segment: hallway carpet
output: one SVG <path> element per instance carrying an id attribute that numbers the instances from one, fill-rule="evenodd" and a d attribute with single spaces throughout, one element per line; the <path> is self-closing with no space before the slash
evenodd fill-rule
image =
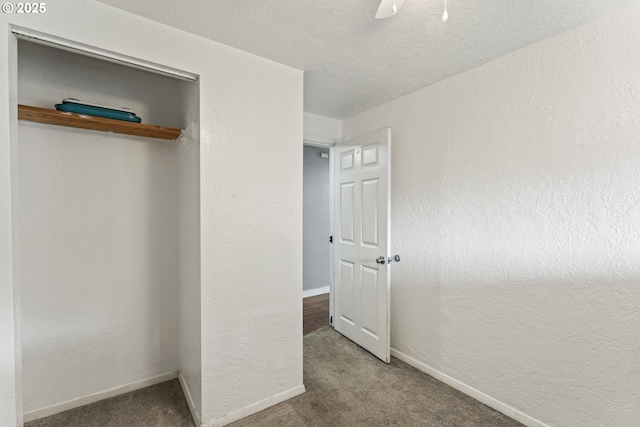
<path id="1" fill-rule="evenodd" d="M 339 334 L 329 327 L 325 327 L 304 337 L 304 382 L 307 392 L 301 395 L 230 425 L 234 427 L 259 427 L 394 426 L 473 427 L 515 427 L 521 424 L 394 358 L 390 365 L 386 365 Z"/>
<path id="2" fill-rule="evenodd" d="M 515 427 L 521 424 L 394 358 L 390 365 L 386 365 L 339 334 L 328 326 L 304 336 L 304 383 L 308 392 L 232 424 L 233 427 L 346 427 L 359 426 L 500 427 Z M 176 379 L 154 386 L 122 395 L 26 424 L 27 427 L 96 427 L 100 426 L 189 427 L 193 425 L 186 403 Z"/>

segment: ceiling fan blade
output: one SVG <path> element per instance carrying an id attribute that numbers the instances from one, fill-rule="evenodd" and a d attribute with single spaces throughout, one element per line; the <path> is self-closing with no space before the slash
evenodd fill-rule
<path id="1" fill-rule="evenodd" d="M 405 0 L 395 0 L 395 13 L 394 10 L 394 0 L 382 0 L 375 16 L 376 19 L 382 19 L 390 17 L 396 14 L 401 8 Z"/>

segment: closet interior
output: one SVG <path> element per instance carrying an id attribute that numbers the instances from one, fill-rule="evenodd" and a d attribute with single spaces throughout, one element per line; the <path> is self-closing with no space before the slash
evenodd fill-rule
<path id="1" fill-rule="evenodd" d="M 18 43 L 18 88 L 19 120 L 17 158 L 17 202 L 18 276 L 21 306 L 22 385 L 25 422 L 116 394 L 177 377 L 179 370 L 187 383 L 199 388 L 200 305 L 199 106 L 199 83 L 182 80 L 23 40 Z M 69 97 L 92 103 L 132 109 L 142 120 L 141 124 L 58 112 L 54 106 Z"/>

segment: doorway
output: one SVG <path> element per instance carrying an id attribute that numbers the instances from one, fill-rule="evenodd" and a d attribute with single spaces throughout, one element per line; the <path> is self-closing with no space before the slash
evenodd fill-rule
<path id="1" fill-rule="evenodd" d="M 305 142 L 303 153 L 303 287 L 303 334 L 307 334 L 330 324 L 329 318 L 331 271 L 330 272 L 331 258 L 330 248 L 331 222 L 331 147 L 318 144 L 311 145 Z"/>

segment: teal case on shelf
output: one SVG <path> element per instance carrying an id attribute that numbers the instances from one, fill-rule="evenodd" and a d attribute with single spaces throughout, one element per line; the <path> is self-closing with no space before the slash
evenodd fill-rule
<path id="1" fill-rule="evenodd" d="M 100 117 L 139 123 L 141 122 L 141 118 L 132 113 L 104 108 L 71 103 L 55 104 L 56 110 Z"/>

